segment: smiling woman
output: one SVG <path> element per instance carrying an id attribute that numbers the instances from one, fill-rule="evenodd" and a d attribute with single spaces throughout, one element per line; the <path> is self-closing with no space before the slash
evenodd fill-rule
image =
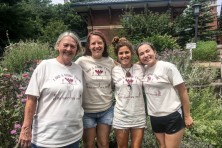
<path id="1" fill-rule="evenodd" d="M 94 30 L 88 34 L 87 39 L 85 51 L 82 57 L 79 57 L 75 62 L 82 67 L 83 73 L 84 83 L 83 102 L 82 104 L 84 109 L 84 113 L 83 122 L 84 128 L 83 141 L 84 147 L 95 147 L 95 138 L 97 138 L 97 143 L 98 147 L 102 147 L 107 148 L 109 147 L 109 136 L 111 128 L 113 115 L 113 107 L 112 92 L 111 71 L 115 64 L 113 59 L 109 57 L 107 43 L 104 35 L 101 31 Z"/>
<path id="2" fill-rule="evenodd" d="M 75 64 L 72 60 L 81 48 L 80 42 L 78 38 L 74 33 L 68 31 L 63 33 L 59 36 L 55 45 L 55 49 L 59 51 L 59 55 L 55 58 L 47 59 L 42 61 L 37 67 L 34 71 L 31 78 L 28 86 L 26 90 L 27 99 L 25 107 L 24 121 L 21 130 L 18 144 L 23 148 L 26 147 L 66 147 L 79 148 L 79 140 L 81 139 L 83 132 L 82 118 L 84 112 L 82 106 L 82 97 L 83 87 L 82 74 L 82 70 L 79 65 Z M 15 130 L 11 132 L 14 134 Z M 69 128 L 63 128 L 65 127 L 71 127 Z"/>

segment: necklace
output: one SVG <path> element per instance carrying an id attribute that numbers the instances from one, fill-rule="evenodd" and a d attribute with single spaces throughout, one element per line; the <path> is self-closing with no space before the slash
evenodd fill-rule
<path id="1" fill-rule="evenodd" d="M 125 77 L 131 77 L 132 76 L 130 72 L 130 69 L 131 69 L 133 65 L 131 65 L 131 66 L 129 69 L 123 68 L 121 65 L 122 69 L 123 70 L 124 70 L 126 74 L 125 73 Z"/>

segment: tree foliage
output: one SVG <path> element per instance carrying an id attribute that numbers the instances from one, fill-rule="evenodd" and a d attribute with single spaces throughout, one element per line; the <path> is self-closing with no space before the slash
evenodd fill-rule
<path id="1" fill-rule="evenodd" d="M 198 24 L 198 36 L 199 40 L 207 41 L 208 40 L 213 40 L 217 33 L 213 28 L 212 24 L 216 18 L 216 14 L 212 14 L 211 9 L 210 0 L 191 0 L 187 6 L 183 13 L 173 20 L 172 19 L 171 15 L 168 11 L 164 13 L 153 12 L 148 10 L 146 10 L 140 14 L 136 13 L 131 9 L 125 11 L 121 18 L 121 25 L 124 27 L 120 35 L 126 36 L 126 37 L 131 39 L 140 41 L 144 38 L 150 37 L 156 35 L 170 35 L 176 38 L 179 45 L 183 47 L 188 42 L 192 42 L 194 37 L 195 31 L 195 18 L 192 6 L 197 3 L 201 4 L 201 6 Z"/>
<path id="2" fill-rule="evenodd" d="M 198 19 L 198 39 L 203 41 L 212 40 L 213 40 L 216 33 L 213 29 L 212 22 L 213 24 L 214 19 L 216 19 L 216 14 L 214 14 L 212 15 L 210 3 L 210 0 L 191 0 L 189 3 L 181 16 L 177 17 L 176 21 L 177 23 L 175 26 L 176 33 L 175 35 L 179 37 L 178 41 L 179 43 L 184 45 L 185 43 L 190 42 L 192 41 L 195 35 L 195 20 L 194 11 L 192 6 L 197 3 L 201 5 L 200 9 L 200 13 Z"/>
<path id="3" fill-rule="evenodd" d="M 161 14 L 157 12 L 152 12 L 148 10 L 144 10 L 146 11 L 139 13 L 141 14 L 136 14 L 133 10 L 133 9 L 128 10 L 130 11 L 125 11 L 121 18 L 121 22 L 120 22 L 123 27 L 122 34 L 128 38 L 132 39 L 133 40 L 141 40 L 142 38 L 146 38 L 151 36 L 159 34 L 159 35 L 172 34 L 173 28 L 173 22 L 172 24 L 170 13 L 166 12 L 168 13 Z"/>
<path id="4" fill-rule="evenodd" d="M 79 15 L 78 16 L 70 6 L 70 2 L 63 5 L 60 4 L 56 5 L 51 4 L 51 0 L 1 0 L 0 3 L 0 45 L 0 49 L 7 45 L 11 42 L 17 42 L 20 40 L 32 39 L 36 40 L 40 40 L 43 42 L 48 42 L 52 44 L 61 32 L 68 30 L 75 31 L 79 36 L 83 37 L 87 33 L 86 24 Z"/>

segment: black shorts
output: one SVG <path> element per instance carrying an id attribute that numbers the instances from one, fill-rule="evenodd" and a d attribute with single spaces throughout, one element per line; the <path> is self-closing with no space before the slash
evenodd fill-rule
<path id="1" fill-rule="evenodd" d="M 183 115 L 177 111 L 175 112 L 170 114 L 166 116 L 157 117 L 151 116 L 150 117 L 151 124 L 153 132 L 158 133 L 162 133 L 173 134 L 177 132 L 183 128 L 185 127 L 184 118 L 183 120 Z"/>

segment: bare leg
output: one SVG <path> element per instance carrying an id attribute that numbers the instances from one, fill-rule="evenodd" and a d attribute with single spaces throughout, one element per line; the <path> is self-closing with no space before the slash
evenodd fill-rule
<path id="1" fill-rule="evenodd" d="M 166 148 L 165 141 L 165 133 L 154 133 L 159 144 L 159 148 Z"/>
<path id="2" fill-rule="evenodd" d="M 97 127 L 97 139 L 98 147 L 101 148 L 109 148 L 109 136 L 111 128 L 111 126 L 104 124 L 98 124 Z"/>
<path id="3" fill-rule="evenodd" d="M 129 134 L 129 130 L 127 129 L 115 129 L 115 133 L 118 146 L 118 148 L 128 148 L 128 144 Z"/>
<path id="4" fill-rule="evenodd" d="M 84 148 L 95 148 L 95 142 L 96 132 L 96 128 L 87 128 L 89 129 L 84 129 L 83 138 L 83 144 Z"/>
<path id="5" fill-rule="evenodd" d="M 131 148 L 141 148 L 143 136 L 144 134 L 144 128 L 138 128 L 134 129 L 131 129 L 131 142 L 132 140 L 131 144 Z"/>
<path id="6" fill-rule="evenodd" d="M 184 128 L 182 129 L 176 133 L 174 134 L 165 134 L 165 140 L 166 148 L 179 148 L 181 143 L 184 132 Z"/>
<path id="7" fill-rule="evenodd" d="M 172 134 L 159 133 L 155 133 L 155 135 L 160 146 L 160 148 L 179 148 L 181 143 L 184 132 L 184 128 L 182 129 L 176 133 Z"/>

